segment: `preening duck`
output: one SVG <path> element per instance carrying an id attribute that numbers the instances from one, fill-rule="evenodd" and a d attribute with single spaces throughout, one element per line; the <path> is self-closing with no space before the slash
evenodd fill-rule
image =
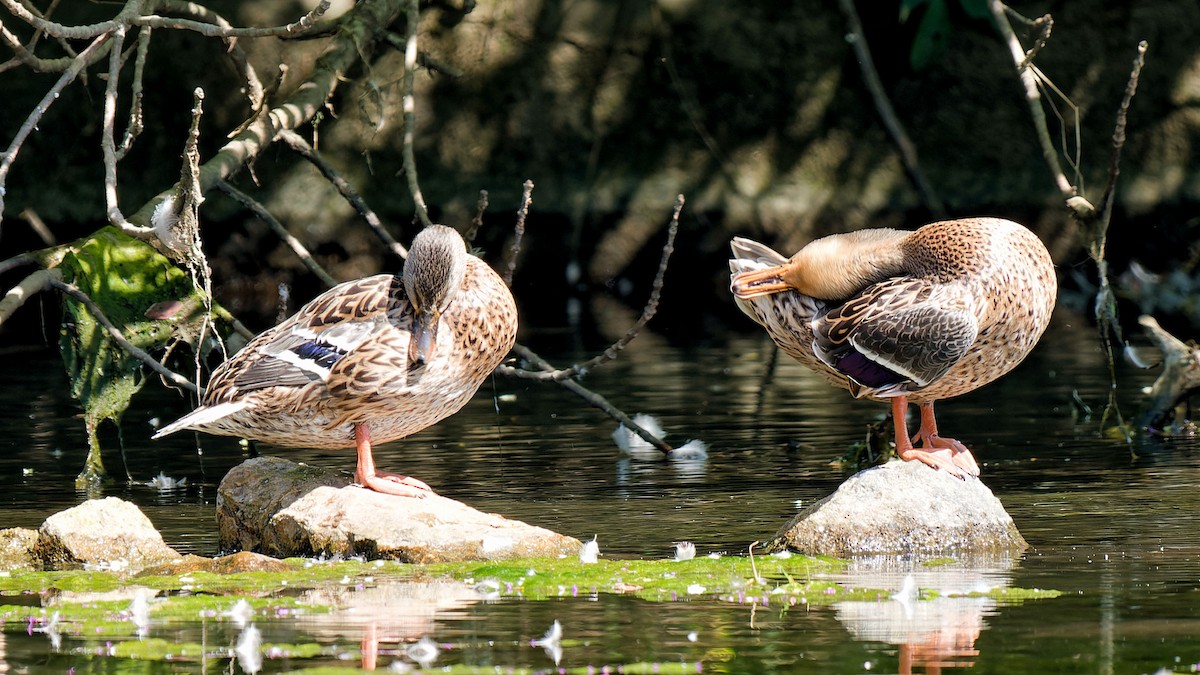
<path id="1" fill-rule="evenodd" d="M 1002 218 L 978 217 L 932 223 L 913 231 L 870 229 L 828 236 L 812 242 L 788 259 L 759 243 L 739 237 L 732 240 L 731 289 L 741 310 L 764 327 L 781 350 L 854 396 L 891 401 L 897 454 L 904 460 L 917 460 L 960 477 L 978 475 L 979 467 L 966 445 L 938 433 L 933 403 L 972 391 L 1007 373 L 1026 357 L 1047 327 L 1056 300 L 1057 282 L 1051 258 L 1043 243 L 1025 227 Z M 915 449 L 905 421 L 908 402 L 919 404 L 921 421 L 916 438 L 922 446 Z"/>
<path id="2" fill-rule="evenodd" d="M 356 482 L 375 491 L 405 496 L 423 496 L 431 488 L 412 477 L 376 471 L 371 444 L 387 442 L 415 433 L 458 411 L 511 350 L 517 332 L 517 314 L 513 297 L 501 278 L 484 262 L 468 253 L 462 237 L 449 226 L 428 226 L 415 237 L 400 275 L 382 274 L 340 284 L 315 298 L 287 320 L 255 337 L 244 348 L 214 371 L 198 408 L 155 434 L 154 439 L 184 429 L 247 438 L 287 447 L 357 448 Z"/>

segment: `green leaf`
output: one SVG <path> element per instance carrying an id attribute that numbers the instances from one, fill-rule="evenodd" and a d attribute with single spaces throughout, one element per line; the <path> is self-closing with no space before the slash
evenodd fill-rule
<path id="1" fill-rule="evenodd" d="M 910 65 L 917 70 L 924 69 L 943 52 L 951 29 L 950 16 L 945 0 L 930 0 L 918 27 L 910 55 Z"/>
<path id="2" fill-rule="evenodd" d="M 74 285 L 90 297 L 131 344 L 148 351 L 164 345 L 176 335 L 196 334 L 203 306 L 187 274 L 145 242 L 126 236 L 114 228 L 107 227 L 68 246 L 59 266 L 65 281 Z M 72 395 L 84 406 L 84 418 L 89 438 L 89 456 L 80 480 L 91 483 L 105 475 L 95 430 L 104 419 L 117 422 L 143 384 L 142 363 L 123 349 L 83 303 L 65 295 L 63 325 L 60 335 L 60 349 L 70 382 Z M 169 301 L 182 303 L 191 310 L 177 312 L 171 319 L 148 319 L 145 313 L 155 304 Z"/>

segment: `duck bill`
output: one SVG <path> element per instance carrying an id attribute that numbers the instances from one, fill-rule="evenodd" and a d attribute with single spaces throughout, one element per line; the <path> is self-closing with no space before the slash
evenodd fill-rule
<path id="1" fill-rule="evenodd" d="M 421 311 L 416 314 L 414 322 L 411 346 L 411 358 L 418 363 L 427 364 L 432 360 L 436 343 L 439 316 L 431 312 Z"/>
<path id="2" fill-rule="evenodd" d="M 731 291 L 736 298 L 744 300 L 785 291 L 793 289 L 781 277 L 782 268 L 779 266 L 739 273 L 732 278 L 731 285 Z"/>

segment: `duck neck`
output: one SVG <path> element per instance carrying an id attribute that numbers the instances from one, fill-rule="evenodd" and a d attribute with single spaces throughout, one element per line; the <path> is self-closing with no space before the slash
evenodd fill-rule
<path id="1" fill-rule="evenodd" d="M 817 299 L 830 301 L 846 299 L 869 285 L 908 272 L 907 257 L 902 244 L 910 232 L 887 229 L 869 229 L 849 233 L 832 235 L 817 240 L 804 247 L 785 264 L 781 276 L 785 282 L 801 293 Z"/>

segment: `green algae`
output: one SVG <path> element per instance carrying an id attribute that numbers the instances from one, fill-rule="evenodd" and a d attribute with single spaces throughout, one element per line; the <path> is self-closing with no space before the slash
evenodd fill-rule
<path id="1" fill-rule="evenodd" d="M 700 601 L 750 604 L 782 608 L 850 602 L 881 602 L 891 599 L 892 591 L 844 586 L 828 576 L 843 571 L 846 563 L 835 559 L 777 555 L 748 558 L 732 556 L 686 560 L 602 560 L 587 565 L 573 558 L 412 565 L 390 561 L 312 561 L 289 559 L 285 571 L 218 574 L 209 572 L 155 573 L 133 576 L 98 571 L 15 572 L 0 576 L 0 630 L 51 633 L 105 646 L 83 648 L 94 656 L 152 662 L 192 662 L 235 658 L 228 638 L 249 622 L 287 621 L 299 616 L 328 614 L 344 608 L 327 599 L 338 594 L 309 595 L 303 591 L 336 588 L 360 589 L 373 586 L 411 582 L 452 581 L 470 585 L 484 597 L 501 597 L 533 601 L 605 594 L 629 595 L 650 602 Z M 263 644 L 262 654 L 293 659 L 358 658 L 357 649 L 303 642 Z M 157 631 L 203 621 L 220 629 L 207 645 L 146 636 L 146 629 Z M 1005 606 L 1060 596 L 1059 590 L 998 588 L 954 597 L 988 597 Z M 695 664 L 663 663 L 622 664 L 626 673 L 694 671 Z M 456 665 L 437 668 L 447 673 L 495 672 L 490 668 Z M 919 589 L 914 601 L 932 601 L 940 597 L 933 590 Z M 304 672 L 344 672 L 339 668 L 319 668 Z M 354 593 L 339 596 L 352 606 Z"/>
<path id="2" fill-rule="evenodd" d="M 605 593 L 629 595 L 653 602 L 686 600 L 690 598 L 710 598 L 729 599 L 774 592 L 797 578 L 810 580 L 816 575 L 840 571 L 845 564 L 834 559 L 791 555 L 758 557 L 753 560 L 734 556 L 696 558 L 689 560 L 604 560 L 585 564 L 574 558 L 523 560 L 483 563 L 434 564 L 425 566 L 424 571 L 429 576 L 445 576 L 471 584 L 486 595 L 524 598 L 533 600 Z M 817 582 L 815 586 L 824 596 L 834 583 Z"/>

